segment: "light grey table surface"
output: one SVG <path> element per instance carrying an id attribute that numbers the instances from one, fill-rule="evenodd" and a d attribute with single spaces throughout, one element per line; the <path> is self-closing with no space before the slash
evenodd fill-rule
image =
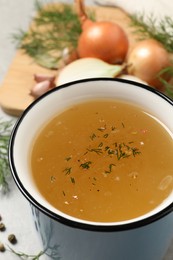
<path id="1" fill-rule="evenodd" d="M 10 190 L 9 194 L 5 195 L 0 194 L 0 215 L 2 216 L 2 220 L 6 226 L 6 232 L 0 232 L 0 242 L 3 242 L 5 244 L 9 244 L 7 240 L 7 236 L 12 233 L 16 235 L 18 242 L 15 246 L 11 246 L 17 251 L 21 251 L 30 254 L 37 254 L 42 248 L 41 243 L 37 235 L 33 222 L 29 204 L 19 191 L 13 181 L 12 179 L 10 182 Z M 15 32 L 17 29 L 21 28 L 25 30 L 27 29 L 34 13 L 34 0 L 0 0 L 0 84 L 2 83 L 5 76 L 7 72 L 16 50 L 15 46 L 12 42 L 11 34 Z M 14 260 L 20 259 L 7 250 L 5 253 L 0 253 L 0 260 Z M 173 260 L 173 244 L 168 251 L 168 252 L 164 259 L 165 260 Z M 0 118 L 9 119 L 10 117 L 6 114 L 0 109 Z M 88 4 L 93 4 L 93 0 L 89 0 L 85 2 Z M 41 1 L 42 2 L 52 2 L 51 0 Z M 40 259 L 47 259 L 43 255 Z M 132 259 L 135 260 L 141 260 L 139 259 Z M 68 2 L 74 2 L 69 0 Z"/>

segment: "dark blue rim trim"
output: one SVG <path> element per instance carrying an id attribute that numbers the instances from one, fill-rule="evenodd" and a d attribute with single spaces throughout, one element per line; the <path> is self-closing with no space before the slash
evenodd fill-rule
<path id="1" fill-rule="evenodd" d="M 37 208 L 43 213 L 49 217 L 65 225 L 81 229 L 95 231 L 102 231 L 106 232 L 117 231 L 127 230 L 141 227 L 149 224 L 162 218 L 168 214 L 173 211 L 173 202 L 167 207 L 158 213 L 150 217 L 131 223 L 119 225 L 102 226 L 102 225 L 87 224 L 73 221 L 65 218 L 47 209 L 36 201 L 25 188 L 21 182 L 18 175 L 16 170 L 15 165 L 13 158 L 13 150 L 15 139 L 16 134 L 20 125 L 25 117 L 25 116 L 32 108 L 34 106 L 39 102 L 46 96 L 51 94 L 56 91 L 58 91 L 63 88 L 69 87 L 69 86 L 77 84 L 81 82 L 100 81 L 115 81 L 129 84 L 130 85 L 135 85 L 141 88 L 147 89 L 148 90 L 163 98 L 164 99 L 173 106 L 173 101 L 165 95 L 157 90 L 146 85 L 128 80 L 123 79 L 103 78 L 92 78 L 80 80 L 65 84 L 51 90 L 43 95 L 37 99 L 30 105 L 26 109 L 16 123 L 12 131 L 9 143 L 9 152 L 8 150 L 9 158 L 9 162 L 12 175 L 18 187 L 21 192 L 31 204 Z"/>

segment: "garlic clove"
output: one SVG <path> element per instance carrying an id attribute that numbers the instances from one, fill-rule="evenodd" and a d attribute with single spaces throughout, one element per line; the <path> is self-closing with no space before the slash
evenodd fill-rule
<path id="1" fill-rule="evenodd" d="M 34 80 L 38 83 L 43 81 L 48 80 L 51 82 L 54 82 L 55 80 L 55 76 L 54 75 L 50 75 L 38 74 L 34 74 Z"/>
<path id="2" fill-rule="evenodd" d="M 100 59 L 94 58 L 82 58 L 72 62 L 63 68 L 59 73 L 57 80 L 56 85 L 60 85 L 68 82 L 77 80 L 82 79 L 97 77 L 110 77 L 112 78 L 120 74 L 123 69 L 124 69 L 125 65 L 113 65 L 105 62 Z"/>
<path id="3" fill-rule="evenodd" d="M 30 92 L 30 96 L 31 95 L 36 98 L 40 97 L 42 95 L 48 91 L 49 89 L 50 91 L 51 82 L 49 80 L 46 80 L 42 81 L 38 83 L 36 83 L 33 87 Z"/>

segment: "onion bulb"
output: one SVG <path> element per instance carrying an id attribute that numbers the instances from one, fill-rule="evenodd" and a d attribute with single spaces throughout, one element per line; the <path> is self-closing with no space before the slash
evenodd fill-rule
<path id="1" fill-rule="evenodd" d="M 161 82 L 158 77 L 158 74 L 165 68 L 169 66 L 170 66 L 170 58 L 168 53 L 160 43 L 155 40 L 151 39 L 148 39 L 138 42 L 132 49 L 129 53 L 127 58 L 127 62 L 128 66 L 127 68 L 128 74 L 133 75 L 148 83 L 151 86 L 160 89 L 161 91 L 163 87 Z M 163 79 L 168 80 L 169 78 L 168 74 L 164 73 L 162 76 Z"/>
<path id="2" fill-rule="evenodd" d="M 59 74 L 57 80 L 56 85 L 58 86 L 65 83 L 81 79 L 97 77 L 108 77 L 112 78 L 115 77 L 121 73 L 125 66 L 126 65 L 117 65 L 109 64 L 99 59 L 95 58 L 82 58 L 72 62 L 68 65 L 63 68 Z"/>
<path id="3" fill-rule="evenodd" d="M 83 2 L 82 0 L 76 0 L 79 16 L 81 22 L 82 28 L 82 32 L 80 36 L 79 36 L 77 49 L 79 57 L 82 58 L 89 57 L 93 57 L 101 59 L 104 61 L 112 64 L 117 63 L 122 63 L 126 56 L 128 49 L 128 39 L 123 29 L 119 25 L 112 22 L 107 21 L 103 21 L 93 22 L 88 18 L 85 12 Z"/>

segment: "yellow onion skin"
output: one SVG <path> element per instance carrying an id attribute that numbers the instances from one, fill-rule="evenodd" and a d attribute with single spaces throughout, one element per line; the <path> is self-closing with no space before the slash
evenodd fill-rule
<path id="1" fill-rule="evenodd" d="M 128 51 L 129 41 L 128 43 L 128 38 L 126 34 L 122 28 L 118 25 L 112 22 L 107 22 L 103 21 L 97 22 L 91 22 L 89 19 L 89 22 L 86 27 L 85 21 L 83 25 L 83 30 L 79 38 L 78 43 L 77 49 L 79 57 L 82 58 L 91 57 L 100 59 L 111 64 L 119 63 L 123 63 L 126 57 Z"/>
<path id="2" fill-rule="evenodd" d="M 168 53 L 162 45 L 157 41 L 153 39 L 148 39 L 139 42 L 135 45 L 129 53 L 127 57 L 127 58 L 128 69 L 127 70 L 128 74 L 135 76 L 146 82 L 151 86 L 160 90 L 164 90 L 163 83 L 159 80 L 158 76 L 159 72 L 163 70 L 165 68 L 171 66 L 170 57 Z M 166 81 L 170 79 L 169 75 L 165 73 L 161 76 Z"/>

